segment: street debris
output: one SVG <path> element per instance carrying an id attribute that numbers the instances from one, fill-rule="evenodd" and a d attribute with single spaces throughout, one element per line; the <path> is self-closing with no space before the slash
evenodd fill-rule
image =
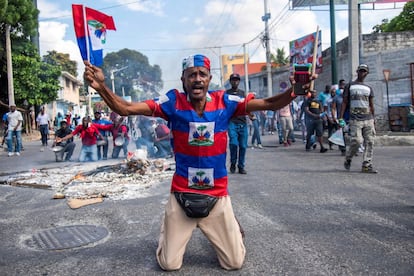
<path id="1" fill-rule="evenodd" d="M 146 154 L 138 150 L 133 153 L 128 153 L 127 159 L 122 161 L 114 160 L 113 164 L 101 166 L 97 166 L 97 162 L 89 162 L 67 166 L 60 168 L 38 169 L 33 169 L 28 172 L 15 173 L 11 175 L 0 175 L 0 184 L 6 184 L 12 186 L 51 189 L 54 191 L 53 199 L 62 199 L 66 198 L 75 207 L 87 202 L 80 203 L 80 200 L 93 199 L 89 201 L 93 203 L 100 202 L 105 198 L 116 200 L 139 198 L 147 196 L 146 190 L 166 180 L 170 180 L 175 170 L 175 163 L 173 159 L 147 159 Z"/>

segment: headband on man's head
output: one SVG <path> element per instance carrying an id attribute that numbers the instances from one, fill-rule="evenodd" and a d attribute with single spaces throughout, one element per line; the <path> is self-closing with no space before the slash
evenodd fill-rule
<path id="1" fill-rule="evenodd" d="M 183 71 L 187 69 L 187 68 L 196 67 L 204 67 L 210 70 L 210 61 L 207 57 L 203 55 L 197 54 L 198 55 L 193 55 L 183 59 L 182 65 L 182 69 Z"/>

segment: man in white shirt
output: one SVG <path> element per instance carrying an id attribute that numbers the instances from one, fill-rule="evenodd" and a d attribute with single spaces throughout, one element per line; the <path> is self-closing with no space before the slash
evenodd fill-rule
<path id="1" fill-rule="evenodd" d="M 15 154 L 16 156 L 20 156 L 21 147 L 22 143 L 21 133 L 23 121 L 23 119 L 22 115 L 20 111 L 16 110 L 16 105 L 12 103 L 9 107 L 10 111 L 7 118 L 8 122 L 8 134 L 7 139 L 8 151 L 8 155 L 9 157 L 14 155 Z M 16 136 L 16 140 L 15 149 L 13 152 L 13 136 Z"/>
<path id="2" fill-rule="evenodd" d="M 44 147 L 47 147 L 47 144 L 50 126 L 50 119 L 49 115 L 45 112 L 45 106 L 41 107 L 40 112 L 38 115 L 36 120 L 38 129 L 39 129 L 41 136 L 42 147 L 41 147 L 40 151 L 44 151 Z"/>

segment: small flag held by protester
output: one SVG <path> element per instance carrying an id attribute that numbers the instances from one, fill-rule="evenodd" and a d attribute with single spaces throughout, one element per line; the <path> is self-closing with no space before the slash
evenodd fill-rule
<path id="1" fill-rule="evenodd" d="M 343 131 L 342 128 L 340 128 L 332 134 L 328 139 L 328 141 L 329 141 L 340 146 L 345 146 L 344 139 Z"/>
<path id="2" fill-rule="evenodd" d="M 106 41 L 106 30 L 116 30 L 114 22 L 112 17 L 100 12 L 82 5 L 74 4 L 73 3 L 72 8 L 73 19 L 75 32 L 78 44 L 81 54 L 83 60 L 89 60 L 92 65 L 101 66 L 103 63 L 103 45 Z"/>

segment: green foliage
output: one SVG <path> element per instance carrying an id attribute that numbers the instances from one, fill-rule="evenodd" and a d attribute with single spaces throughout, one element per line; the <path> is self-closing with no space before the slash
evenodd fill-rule
<path id="1" fill-rule="evenodd" d="M 123 49 L 119 51 L 107 54 L 104 59 L 103 69 L 105 73 L 106 80 L 108 87 L 112 87 L 111 78 L 111 71 L 114 70 L 113 77 L 114 75 L 115 92 L 119 95 L 131 96 L 133 100 L 137 100 L 136 96 L 142 99 L 146 99 L 158 96 L 159 91 L 163 88 L 161 69 L 158 65 L 151 66 L 148 61 L 148 58 L 144 55 L 137 51 L 128 49 Z M 124 69 L 119 71 L 115 71 L 122 68 L 127 67 Z"/>
<path id="2" fill-rule="evenodd" d="M 58 66 L 48 64 L 40 61 L 40 57 L 36 55 L 31 56 L 19 54 L 13 55 L 13 68 L 14 88 L 14 92 L 16 103 L 22 103 L 25 99 L 31 105 L 41 105 L 56 100 L 57 96 L 57 92 L 59 89 L 59 77 L 61 72 Z"/>
<path id="3" fill-rule="evenodd" d="M 10 33 L 10 37 L 12 45 L 13 66 L 23 57 L 33 57 L 33 46 L 32 48 L 28 46 L 30 36 L 36 33 L 37 25 L 37 19 L 39 12 L 35 7 L 32 0 L 0 0 L 0 100 L 7 103 L 8 93 L 7 73 L 6 60 L 5 41 L 6 37 L 5 33 L 7 24 L 11 27 Z M 16 104 L 21 103 L 26 98 L 19 98 L 15 95 Z M 19 83 L 19 76 L 14 76 L 14 81 Z M 30 65 L 35 61 L 36 62 L 40 61 L 35 59 L 34 61 L 26 62 Z M 28 85 L 33 81 L 27 81 Z M 18 84 L 17 86 L 18 90 L 20 87 Z M 13 85 L 16 89 L 16 84 Z M 28 77 L 34 77 L 29 75 Z"/>
<path id="4" fill-rule="evenodd" d="M 373 33 L 389 32 L 412 31 L 414 30 L 414 1 L 411 1 L 406 3 L 401 13 L 390 21 L 387 20 L 389 19 L 383 19 L 381 24 L 375 25 L 373 28 Z"/>
<path id="5" fill-rule="evenodd" d="M 48 54 L 43 56 L 42 60 L 47 63 L 53 65 L 59 66 L 60 67 L 62 71 L 66 71 L 73 75 L 73 76 L 77 77 L 78 72 L 77 71 L 77 62 L 72 60 L 70 60 L 70 58 L 69 54 L 59 53 L 54 50 L 53 51 L 49 51 L 46 53 Z"/>
<path id="6" fill-rule="evenodd" d="M 0 5 L 7 7 L 4 13 L 0 13 L 0 33 L 5 34 L 5 25 L 7 24 L 11 26 L 11 32 L 17 36 L 28 37 L 34 34 L 38 25 L 37 19 L 39 12 L 35 7 L 32 0 L 16 0 L 10 1 L 1 0 Z M 1 36 L 4 37 L 4 35 Z"/>
<path id="7" fill-rule="evenodd" d="M 286 54 L 284 48 L 279 48 L 276 50 L 276 54 L 275 56 L 272 52 L 271 55 L 271 57 L 270 55 L 272 65 L 275 64 L 277 64 L 277 68 L 278 67 L 285 65 L 289 63 L 289 55 Z"/>

